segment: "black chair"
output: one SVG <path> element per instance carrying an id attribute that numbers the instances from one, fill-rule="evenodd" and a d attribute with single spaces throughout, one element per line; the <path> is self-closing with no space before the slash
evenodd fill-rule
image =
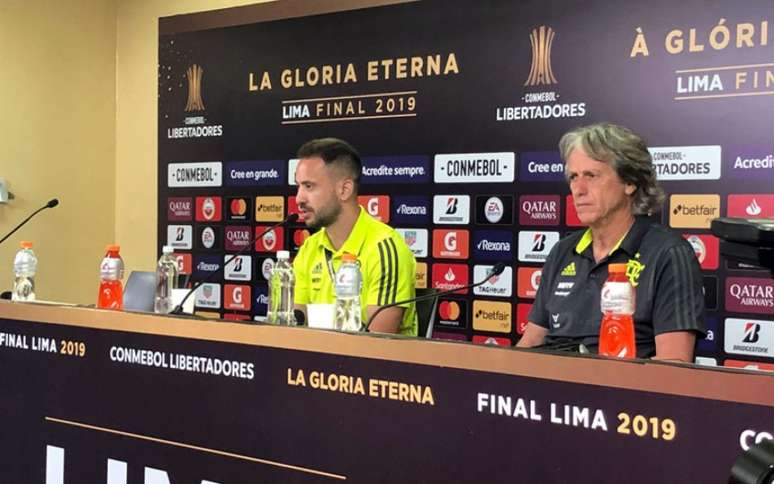
<path id="1" fill-rule="evenodd" d="M 437 308 L 438 298 L 429 296 L 437 294 L 437 290 L 433 288 L 416 289 L 416 297 L 422 297 L 427 296 L 427 298 L 416 302 L 416 309 L 418 321 L 418 337 L 425 338 L 432 338 L 434 320 Z"/>

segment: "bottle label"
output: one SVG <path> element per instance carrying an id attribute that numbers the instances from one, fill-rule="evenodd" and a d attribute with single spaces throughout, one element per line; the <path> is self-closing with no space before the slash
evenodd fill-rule
<path id="1" fill-rule="evenodd" d="M 602 313 L 617 314 L 625 314 L 630 315 L 634 314 L 635 306 L 635 299 L 633 289 L 629 282 L 611 282 L 609 281 L 604 284 L 602 289 L 600 306 Z"/>

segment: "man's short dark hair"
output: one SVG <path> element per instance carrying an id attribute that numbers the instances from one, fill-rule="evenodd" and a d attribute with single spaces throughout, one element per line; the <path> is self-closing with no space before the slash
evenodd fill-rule
<path id="1" fill-rule="evenodd" d="M 297 155 L 298 159 L 307 158 L 319 157 L 328 165 L 336 165 L 342 167 L 353 179 L 357 190 L 362 169 L 362 163 L 359 155 L 356 149 L 348 143 L 342 140 L 334 138 L 322 138 L 311 140 L 303 144 L 298 150 Z"/>

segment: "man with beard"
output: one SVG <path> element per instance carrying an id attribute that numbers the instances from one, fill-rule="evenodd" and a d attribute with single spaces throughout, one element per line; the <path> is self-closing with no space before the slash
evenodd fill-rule
<path id="1" fill-rule="evenodd" d="M 349 253 L 357 256 L 363 281 L 361 292 L 362 321 L 366 322 L 380 307 L 414 297 L 416 263 L 413 255 L 401 236 L 391 227 L 374 219 L 357 202 L 359 179 L 362 168 L 360 157 L 352 146 L 339 139 L 326 138 L 308 141 L 297 151 L 299 160 L 295 177 L 298 188 L 296 199 L 301 220 L 311 229 L 320 229 L 304 242 L 293 262 L 296 280 L 295 301 L 297 308 L 305 311 L 307 304 L 335 303 L 334 276 L 341 263 L 342 254 Z M 415 303 L 385 309 L 380 312 L 371 324 L 370 331 L 417 336 L 417 321 Z"/>

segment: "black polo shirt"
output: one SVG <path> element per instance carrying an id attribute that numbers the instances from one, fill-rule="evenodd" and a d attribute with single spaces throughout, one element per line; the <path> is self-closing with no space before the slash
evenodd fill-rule
<path id="1" fill-rule="evenodd" d="M 636 309 L 634 317 L 638 358 L 650 357 L 655 354 L 655 335 L 675 331 L 690 331 L 705 332 L 703 291 L 701 271 L 693 249 L 688 242 L 665 227 L 644 216 L 638 216 L 630 230 L 606 258 L 597 263 L 594 259 L 591 230 L 576 232 L 558 242 L 551 251 L 542 270 L 541 280 L 529 318 L 530 322 L 548 329 L 547 344 L 567 339 L 583 343 L 593 352 L 597 351 L 601 320 L 600 299 L 601 288 L 608 276 L 608 263 L 627 263 L 627 275 L 636 289 Z"/>

